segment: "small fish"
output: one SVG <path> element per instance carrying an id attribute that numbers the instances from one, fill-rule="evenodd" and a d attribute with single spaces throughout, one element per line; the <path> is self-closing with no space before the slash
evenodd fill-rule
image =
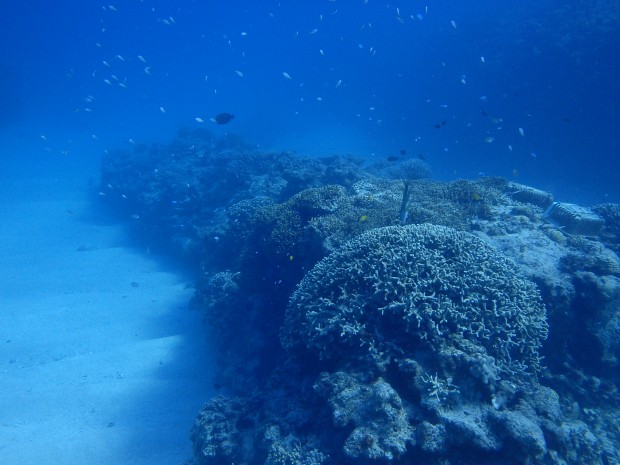
<path id="1" fill-rule="evenodd" d="M 361 215 L 359 219 L 360 222 L 364 222 L 368 220 L 368 216 L 366 215 Z"/>
<path id="2" fill-rule="evenodd" d="M 136 219 L 136 220 L 140 218 L 141 217 L 137 214 L 132 214 L 131 217 L 132 219 Z"/>
<path id="3" fill-rule="evenodd" d="M 486 60 L 484 56 L 482 56 L 481 55 L 480 60 L 482 63 L 486 63 Z"/>
<path id="4" fill-rule="evenodd" d="M 144 71 L 147 75 L 151 75 L 151 66 L 148 66 L 144 68 Z"/>
<path id="5" fill-rule="evenodd" d="M 518 129 L 519 134 L 522 136 L 524 136 L 524 129 L 520 127 Z"/>
<path id="6" fill-rule="evenodd" d="M 455 29 L 457 28 L 456 22 L 454 20 L 450 20 L 452 21 L 450 22 L 451 26 Z"/>
<path id="7" fill-rule="evenodd" d="M 335 87 L 337 88 L 342 84 L 342 80 L 340 79 L 336 82 Z"/>
<path id="8" fill-rule="evenodd" d="M 120 61 L 125 62 L 125 60 L 123 56 L 119 54 L 118 54 L 114 57 L 116 58 Z"/>
<path id="9" fill-rule="evenodd" d="M 292 78 L 289 73 L 285 72 L 282 72 L 282 76 L 287 79 L 290 80 L 292 80 Z"/>
<path id="10" fill-rule="evenodd" d="M 324 50 L 322 49 L 320 49 L 319 52 L 323 57 L 324 55 Z"/>
<path id="11" fill-rule="evenodd" d="M 146 63 L 146 59 L 141 55 L 138 55 L 137 57 L 141 62 Z"/>
<path id="12" fill-rule="evenodd" d="M 196 117 L 195 120 L 196 122 L 200 123 L 204 123 L 204 119 L 200 117 Z"/>
<path id="13" fill-rule="evenodd" d="M 160 112 L 165 114 L 166 112 L 165 108 L 162 106 L 159 107 Z"/>
<path id="14" fill-rule="evenodd" d="M 215 123 L 221 125 L 229 123 L 235 116 L 232 114 L 224 112 L 225 113 L 220 113 L 215 116 L 215 117 L 210 120 L 214 122 Z"/>
<path id="15" fill-rule="evenodd" d="M 389 162 L 394 162 L 399 160 L 401 158 L 397 156 L 389 156 L 385 159 Z"/>
<path id="16" fill-rule="evenodd" d="M 246 36 L 248 35 L 247 32 L 241 32 L 240 35 L 245 37 Z"/>
<path id="17" fill-rule="evenodd" d="M 318 29 L 316 28 L 312 30 L 308 33 L 311 35 L 316 34 L 318 31 Z"/>
<path id="18" fill-rule="evenodd" d="M 235 70 L 235 72 L 239 77 L 243 77 L 244 76 L 243 72 L 239 71 L 240 70 Z"/>

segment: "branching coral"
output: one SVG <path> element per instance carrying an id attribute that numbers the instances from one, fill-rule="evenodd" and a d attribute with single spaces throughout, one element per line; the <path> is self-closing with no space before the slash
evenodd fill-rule
<path id="1" fill-rule="evenodd" d="M 307 274 L 290 300 L 282 341 L 287 349 L 305 347 L 323 358 L 337 358 L 345 354 L 362 356 L 364 352 L 400 357 L 425 347 L 436 352 L 450 346 L 465 347 L 464 340 L 484 349 L 504 373 L 522 375 L 540 368 L 538 350 L 547 333 L 545 310 L 536 287 L 518 273 L 515 265 L 477 237 L 449 228 L 425 224 L 379 228 L 368 232 L 351 241 L 320 262 Z"/>

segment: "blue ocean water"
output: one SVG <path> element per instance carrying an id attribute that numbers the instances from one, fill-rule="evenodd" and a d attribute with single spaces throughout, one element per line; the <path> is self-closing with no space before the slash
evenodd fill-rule
<path id="1" fill-rule="evenodd" d="M 369 159 L 381 159 L 403 150 L 426 157 L 438 179 L 499 175 L 554 192 L 559 199 L 587 204 L 618 200 L 619 144 L 616 120 L 620 99 L 618 6 L 616 2 L 500 1 L 459 2 L 437 0 L 398 2 L 372 0 L 229 2 L 166 1 L 84 2 L 61 1 L 46 5 L 33 1 L 4 4 L 2 18 L 0 129 L 4 138 L 16 139 L 22 147 L 31 147 L 32 165 L 70 170 L 75 157 L 96 161 L 103 151 L 128 144 L 171 140 L 179 127 L 206 125 L 217 132 L 231 131 L 264 148 L 285 149 L 305 154 L 351 153 Z M 236 115 L 233 124 L 219 128 L 208 120 L 222 110 Z"/>
<path id="2" fill-rule="evenodd" d="M 586 205 L 620 202 L 620 137 L 617 125 L 620 102 L 620 3 L 612 1 L 559 0 L 403 1 L 358 0 L 202 1 L 122 0 L 41 2 L 29 0 L 4 4 L 0 16 L 0 194 L 3 247 L 10 258 L 3 266 L 3 299 L 22 293 L 31 301 L 72 309 L 66 301 L 46 300 L 27 286 L 63 294 L 89 294 L 100 275 L 121 280 L 105 282 L 102 302 L 86 299 L 105 332 L 120 334 L 119 352 L 99 360 L 105 376 L 95 371 L 80 375 L 102 383 L 131 378 L 135 406 L 117 409 L 135 417 L 131 427 L 102 407 L 79 411 L 99 428 L 89 440 L 99 444 L 97 463 L 168 463 L 191 455 L 188 432 L 199 405 L 223 387 L 213 381 L 199 315 L 183 313 L 192 286 L 164 273 L 151 262 L 151 249 L 173 237 L 176 247 L 214 259 L 202 268 L 197 290 L 221 305 L 244 311 L 246 303 L 233 289 L 249 290 L 252 311 L 247 345 L 251 353 L 270 336 L 267 354 L 279 340 L 271 322 L 260 319 L 260 310 L 281 320 L 292 288 L 320 257 L 318 250 L 271 253 L 274 243 L 247 236 L 227 254 L 225 247 L 235 241 L 217 229 L 227 206 L 258 231 L 264 225 L 241 216 L 236 199 L 207 201 L 195 207 L 201 192 L 176 190 L 176 170 L 190 178 L 194 171 L 180 163 L 161 184 L 166 203 L 156 212 L 139 189 L 158 194 L 154 173 L 139 176 L 144 185 L 118 173 L 143 161 L 123 160 L 123 153 L 142 155 L 151 143 L 169 144 L 181 128 L 206 128 L 217 136 L 235 134 L 257 149 L 311 156 L 352 155 L 369 165 L 394 158 L 426 161 L 439 181 L 499 176 L 553 193 L 556 200 Z M 539 257 L 552 257 L 532 273 L 543 275 L 559 262 L 577 279 L 555 295 L 555 275 L 546 283 L 545 305 L 575 312 L 570 319 L 556 313 L 548 319 L 561 330 L 579 328 L 595 310 L 586 295 L 608 298 L 596 324 L 617 314 L 617 257 L 611 249 L 576 240 L 580 253 L 598 257 L 590 263 L 578 254 L 554 255 L 525 234 L 523 244 L 498 240 L 503 252 L 520 256 L 527 267 Z M 120 169 L 112 175 L 127 191 L 103 185 L 99 193 L 120 202 L 135 187 L 131 219 L 170 222 L 162 235 L 142 229 L 135 262 L 121 254 L 122 273 L 108 255 L 72 260 L 65 252 L 90 253 L 120 247 L 113 228 L 90 210 L 97 193 L 102 159 L 112 153 L 107 162 Z M 543 405 L 563 389 L 562 342 L 571 345 L 566 357 L 577 370 L 613 351 L 615 326 L 602 330 L 590 328 L 608 347 L 563 334 L 549 344 L 556 375 L 532 405 Z M 581 418 L 594 418 L 600 398 L 616 402 L 615 376 L 603 377 L 600 391 L 581 393 Z M 291 379 L 337 403 L 340 373 L 307 381 L 302 370 Z M 566 244 L 567 238 L 523 207 L 510 213 L 550 236 L 544 245 Z M 433 372 L 420 374 L 418 390 L 452 395 L 459 389 Z M 143 310 L 135 317 L 147 324 L 127 331 L 119 315 L 109 317 L 107 292 L 121 302 L 117 309 Z M 60 353 L 52 361 L 64 360 L 77 351 L 71 338 L 53 326 L 57 340 L 42 339 Z M 0 436 L 0 453 L 27 450 L 27 439 Z M 589 438 L 589 429 L 569 424 L 571 432 L 547 440 L 553 448 L 565 438 Z M 467 191 L 460 199 L 481 217 L 485 214 L 478 191 Z M 283 387 L 270 400 L 270 414 L 279 409 L 278 401 L 304 404 Z M 10 369 L 46 365 L 48 359 L 25 363 L 8 350 L 4 359 Z M 139 369 L 135 377 L 116 371 L 110 362 L 131 358 Z M 611 218 L 604 240 L 617 240 L 617 216 L 613 207 L 601 210 Z M 587 377 L 568 380 L 582 388 L 609 365 L 598 364 Z M 355 215 L 351 231 L 360 232 L 378 218 Z M 240 419 L 234 425 L 248 434 L 256 411 Z M 124 442 L 123 455 L 100 439 L 114 431 L 114 446 Z M 125 349 L 136 337 L 149 358 Z M 211 119 L 223 112 L 235 115 L 231 122 L 220 126 Z M 166 167 L 166 149 L 152 151 L 154 159 Z M 505 406 L 500 395 L 492 398 L 499 419 Z M 3 425 L 20 424 L 20 412 L 14 413 Z M 115 385 L 103 396 L 115 407 Z M 48 378 L 30 375 L 45 392 Z M 246 362 L 235 359 L 227 376 L 234 377 L 235 370 Z M 27 316 L 19 330 L 35 333 Z M 251 358 L 248 370 L 262 372 L 260 363 Z M 83 237 L 74 220 L 93 229 Z M 264 176 L 259 156 L 252 176 Z M 54 457 L 66 464 L 67 454 L 68 446 Z M 129 276 L 136 266 L 144 273 L 139 280 Z M 492 191 L 494 180 L 475 185 Z M 2 334 L 8 346 L 20 338 Z M 204 155 L 187 149 L 192 162 Z M 183 141 L 203 142 L 191 132 Z M 280 443 L 272 437 L 270 459 Z M 10 387 L 22 387 L 18 372 Z M 61 199 L 51 210 L 43 201 Z M 27 416 L 38 424 L 36 407 Z M 392 386 L 374 383 L 385 394 Z M 265 366 L 277 366 L 279 354 Z M 85 463 L 82 457 L 72 457 L 72 463 Z M 242 191 L 228 186 L 221 193 Z M 59 262 L 50 250 L 66 258 Z M 62 395 L 62 382 L 53 384 Z M 84 317 L 87 328 L 96 324 Z"/>

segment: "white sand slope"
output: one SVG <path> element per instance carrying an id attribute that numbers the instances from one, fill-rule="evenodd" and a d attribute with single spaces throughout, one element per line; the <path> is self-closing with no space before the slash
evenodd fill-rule
<path id="1" fill-rule="evenodd" d="M 200 312 L 187 307 L 192 291 L 188 284 L 191 278 L 166 268 L 166 264 L 142 250 L 126 247 L 123 228 L 89 221 L 89 202 L 81 200 L 7 201 L 0 201 L 0 464 L 81 464 L 180 464 L 190 456 L 189 429 L 201 405 L 211 393 L 210 365 Z"/>

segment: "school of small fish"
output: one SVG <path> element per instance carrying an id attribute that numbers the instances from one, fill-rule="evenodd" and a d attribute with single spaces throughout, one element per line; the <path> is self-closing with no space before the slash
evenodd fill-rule
<path id="1" fill-rule="evenodd" d="M 205 28 L 202 38 L 196 45 L 195 78 L 205 90 L 199 99 L 205 106 L 187 118 L 199 125 L 215 119 L 208 114 L 221 116 L 223 108 L 217 108 L 239 89 L 271 86 L 274 93 L 298 102 L 298 107 L 292 110 L 293 115 L 302 115 L 309 105 L 337 104 L 358 88 L 360 80 L 350 69 L 339 65 L 342 45 L 330 42 L 329 37 L 334 37 L 334 27 L 343 20 L 343 14 L 336 6 L 344 4 L 342 0 L 329 0 L 331 8 L 311 18 L 303 25 L 290 24 L 290 36 L 281 38 L 291 50 L 299 46 L 313 67 L 305 69 L 298 64 L 280 62 L 281 67 L 270 72 L 250 65 L 258 52 L 252 41 L 259 40 L 261 33 L 251 22 L 234 31 L 217 34 Z M 106 102 L 111 92 L 140 92 L 160 114 L 178 118 L 179 106 L 172 99 L 163 95 L 156 96 L 142 89 L 165 82 L 172 70 L 166 69 L 165 60 L 154 50 L 138 50 L 116 43 L 110 47 L 107 40 L 115 20 L 125 14 L 127 9 L 123 4 L 102 5 L 101 37 L 94 44 L 99 60 L 91 74 L 95 81 L 74 111 L 91 114 Z M 481 107 L 482 120 L 471 118 L 462 125 L 467 128 L 481 128 L 480 140 L 492 147 L 503 147 L 506 152 L 525 153 L 534 158 L 539 157 L 529 146 L 524 127 L 529 126 L 525 119 L 508 124 L 500 115 L 487 113 L 486 108 L 497 104 L 493 94 L 475 96 Z M 379 17 L 369 16 L 374 19 L 360 21 L 358 34 L 341 38 L 349 47 L 348 52 L 354 59 L 373 63 L 373 57 L 388 57 L 395 52 L 378 41 L 382 25 Z M 458 69 L 447 60 L 438 62 L 442 73 L 449 73 L 463 95 L 480 88 L 480 73 L 497 65 L 497 59 L 482 43 L 480 50 L 473 50 L 469 65 Z M 392 28 L 404 31 L 425 27 L 430 22 L 431 8 L 387 4 Z M 352 114 L 379 127 L 394 118 L 381 100 L 371 95 L 372 99 L 351 110 Z M 425 105 L 443 115 L 428 125 L 447 133 L 459 124 L 447 102 L 438 102 L 427 97 Z M 161 34 L 169 34 L 184 26 L 186 20 L 180 13 L 176 17 L 152 6 L 150 13 Z M 440 26 L 443 33 L 457 40 L 472 27 L 465 19 L 444 17 Z M 217 48 L 228 57 L 221 66 L 209 58 Z M 282 21 L 280 10 L 265 11 L 265 21 Z M 377 8 L 368 0 L 362 0 L 358 8 Z M 394 76 L 401 80 L 412 79 L 404 72 Z M 423 136 L 414 134 L 411 139 L 416 143 L 423 141 Z M 49 147 L 51 142 L 41 133 L 41 140 Z M 91 139 L 100 143 L 99 136 L 93 132 Z M 134 138 L 128 138 L 129 144 L 135 144 Z M 267 81 L 258 83 L 261 75 Z"/>

